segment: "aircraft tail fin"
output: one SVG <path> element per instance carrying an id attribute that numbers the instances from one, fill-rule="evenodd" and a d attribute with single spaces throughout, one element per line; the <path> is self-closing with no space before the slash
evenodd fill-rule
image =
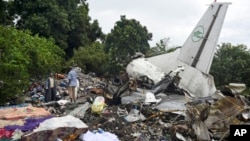
<path id="1" fill-rule="evenodd" d="M 210 68 L 213 60 L 214 54 L 218 40 L 224 20 L 228 8 L 228 5 L 232 3 L 219 2 L 215 2 L 210 5 L 188 38 L 181 49 L 180 55 L 178 57 L 179 60 L 195 68 L 196 68 L 205 73 L 209 73 Z"/>

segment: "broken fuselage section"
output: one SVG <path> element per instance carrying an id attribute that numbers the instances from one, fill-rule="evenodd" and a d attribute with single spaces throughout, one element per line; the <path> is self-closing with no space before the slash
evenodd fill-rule
<path id="1" fill-rule="evenodd" d="M 142 76 L 146 76 L 150 79 L 154 81 L 154 84 L 156 84 L 166 77 L 167 74 L 172 71 L 181 66 L 186 69 L 178 74 L 181 78 L 179 85 L 180 88 L 185 89 L 189 93 L 191 97 L 208 97 L 213 95 L 216 90 L 213 77 L 209 73 L 217 43 L 219 36 L 227 10 L 229 3 L 212 3 L 208 8 L 203 16 L 195 27 L 186 41 L 182 47 L 182 48 L 175 50 L 174 52 L 148 58 L 139 58 L 134 60 L 129 63 L 126 69 L 130 77 L 138 78 L 138 79 Z"/>

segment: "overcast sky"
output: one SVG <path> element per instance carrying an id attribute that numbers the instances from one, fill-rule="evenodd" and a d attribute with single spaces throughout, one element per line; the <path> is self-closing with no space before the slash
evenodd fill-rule
<path id="1" fill-rule="evenodd" d="M 121 15 L 126 15 L 126 19 L 135 19 L 141 23 L 141 25 L 146 26 L 149 32 L 153 34 L 152 42 L 151 40 L 149 45 L 153 46 L 163 38 L 170 37 L 169 46 L 176 46 L 183 45 L 184 43 L 195 26 L 205 12 L 207 8 L 210 3 L 214 2 L 214 0 L 86 0 L 89 4 L 89 14 L 92 19 L 97 19 L 101 28 L 104 33 L 109 33 L 114 26 L 115 22 L 119 21 Z M 218 43 L 229 42 L 234 45 L 241 44 L 245 44 L 250 48 L 250 4 L 250 0 L 217 0 L 217 2 L 229 2 L 233 3 L 229 6 L 222 29 Z"/>

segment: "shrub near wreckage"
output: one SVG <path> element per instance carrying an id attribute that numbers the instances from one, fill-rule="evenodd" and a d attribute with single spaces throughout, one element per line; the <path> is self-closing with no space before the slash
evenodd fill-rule
<path id="1" fill-rule="evenodd" d="M 29 82 L 29 78 L 32 78 L 40 76 L 41 77 L 45 76 L 51 72 L 60 70 L 62 62 L 62 57 L 64 56 L 64 52 L 59 48 L 55 44 L 53 40 L 48 40 L 44 38 L 41 38 L 37 35 L 33 36 L 27 31 L 20 31 L 10 27 L 4 27 L 0 26 L 0 49 L 2 50 L 0 62 L 0 80 L 4 82 L 4 86 L 0 90 L 0 104 L 12 97 L 23 92 L 21 91 L 27 88 L 26 87 Z"/>

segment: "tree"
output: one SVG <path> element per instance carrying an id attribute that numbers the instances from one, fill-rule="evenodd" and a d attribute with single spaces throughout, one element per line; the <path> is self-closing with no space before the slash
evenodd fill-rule
<path id="1" fill-rule="evenodd" d="M 97 42 L 95 42 L 88 46 L 84 47 L 80 47 L 79 49 L 75 50 L 74 57 L 70 60 L 68 65 L 73 65 L 75 64 L 80 67 L 84 69 L 86 73 L 93 72 L 97 73 L 97 75 L 102 75 L 106 73 L 106 69 L 108 61 L 108 56 L 104 51 L 103 45 L 101 43 Z"/>
<path id="2" fill-rule="evenodd" d="M 111 59 L 115 61 L 120 63 L 125 64 L 131 59 L 131 56 L 135 55 L 136 51 L 137 52 L 147 53 L 145 52 L 150 49 L 150 47 L 148 41 L 152 39 L 152 34 L 148 32 L 147 28 L 146 27 L 141 25 L 140 22 L 139 22 L 134 19 L 126 19 L 126 17 L 122 15 L 120 21 L 117 21 L 114 27 L 111 31 L 107 36 L 105 44 L 105 51 L 109 53 L 111 55 Z"/>
<path id="3" fill-rule="evenodd" d="M 17 28 L 23 30 L 29 30 L 31 31 L 33 35 L 38 34 L 41 36 L 48 38 L 51 36 L 54 38 L 58 46 L 65 50 L 68 46 L 67 42 L 67 34 L 70 29 L 67 12 L 58 5 L 56 0 L 25 0 L 14 0 L 15 13 L 19 15 L 21 19 L 17 21 Z"/>
<path id="4" fill-rule="evenodd" d="M 157 42 L 155 47 L 151 47 L 146 53 L 145 55 L 146 57 L 150 57 L 158 55 L 167 53 L 168 41 L 169 43 L 170 38 L 168 37 L 169 38 L 165 38 L 161 39 L 158 43 Z"/>
<path id="5" fill-rule="evenodd" d="M 2 52 L 0 60 L 0 80 L 4 82 L 4 87 L 0 88 L 0 103 L 7 99 L 8 97 L 12 97 L 15 95 L 21 94 L 23 89 L 25 90 L 29 82 L 30 78 L 45 77 L 51 72 L 55 72 L 60 70 L 63 63 L 64 53 L 57 45 L 56 47 L 54 40 L 52 39 L 41 38 L 36 35 L 31 37 L 31 33 L 27 31 L 19 31 L 14 28 L 10 27 L 6 27 L 0 26 L 0 48 Z"/>
<path id="6" fill-rule="evenodd" d="M 216 85 L 219 86 L 226 85 L 230 83 L 245 83 L 249 88 L 250 84 L 250 52 L 245 45 L 240 45 L 234 46 L 229 43 L 223 43 L 216 52 L 214 58 L 211 68 L 210 72 L 214 77 Z"/>
<path id="7" fill-rule="evenodd" d="M 68 57 L 73 57 L 73 50 L 78 48 L 82 46 L 83 47 L 90 44 L 98 39 L 103 37 L 101 30 L 97 21 L 90 23 L 91 19 L 88 15 L 88 4 L 84 0 L 78 1 L 80 0 L 14 0 L 15 14 L 18 14 L 21 18 L 17 21 L 17 25 L 16 25 L 18 29 L 27 30 L 27 29 L 31 31 L 33 35 L 38 34 L 41 36 L 48 38 L 53 37 L 57 45 L 65 51 Z"/>
<path id="8" fill-rule="evenodd" d="M 0 3 L 0 18 L 1 16 L 0 20 L 0 24 L 3 25 L 11 25 L 15 24 L 13 23 L 14 17 L 12 16 L 13 14 L 11 12 L 12 7 L 11 2 L 6 2 L 8 1 L 1 0 Z"/>

